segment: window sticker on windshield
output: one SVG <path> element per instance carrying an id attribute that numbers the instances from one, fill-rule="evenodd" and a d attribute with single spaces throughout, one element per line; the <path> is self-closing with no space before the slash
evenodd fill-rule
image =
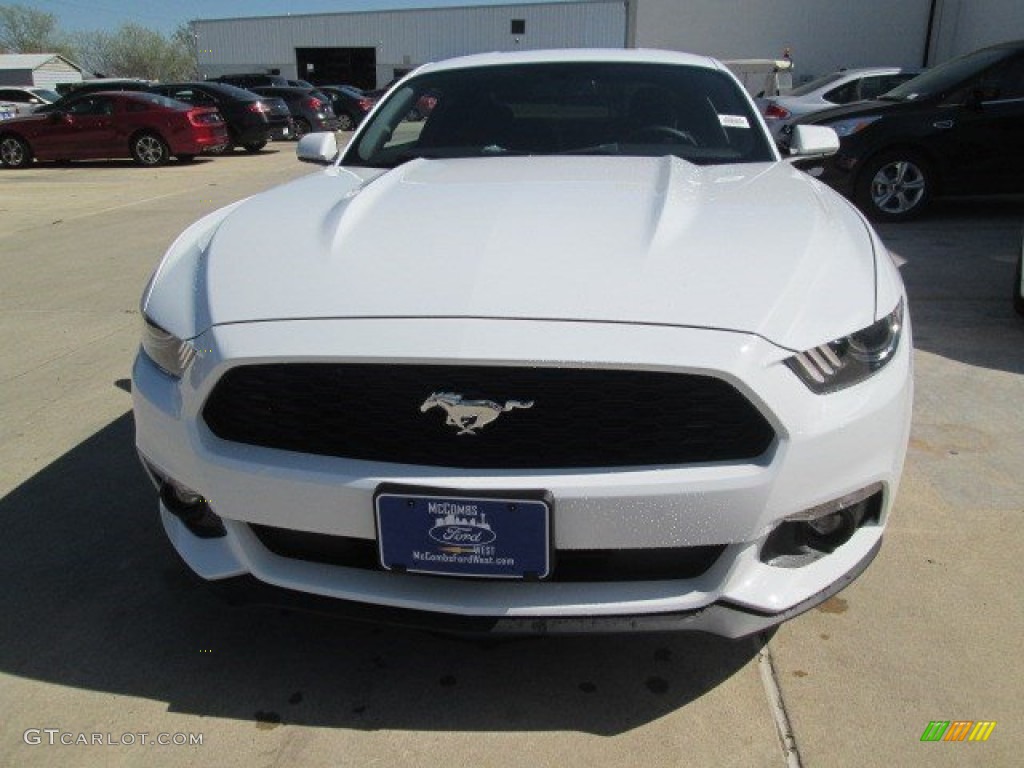
<path id="1" fill-rule="evenodd" d="M 749 123 L 747 117 L 740 115 L 733 115 L 721 114 L 718 116 L 721 126 L 728 128 L 740 128 L 749 129 Z"/>

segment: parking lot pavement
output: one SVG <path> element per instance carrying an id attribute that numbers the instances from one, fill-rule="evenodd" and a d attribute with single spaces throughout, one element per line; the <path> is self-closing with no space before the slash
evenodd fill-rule
<path id="1" fill-rule="evenodd" d="M 138 339 L 138 295 L 163 250 L 190 221 L 221 205 L 315 169 L 295 162 L 292 144 L 274 144 L 267 151 L 148 171 L 125 164 L 86 164 L 0 173 L 0 484 L 0 566 L 5 588 L 0 593 L 0 764 L 9 765 L 488 765 L 787 765 L 763 683 L 758 642 L 672 636 L 463 641 L 284 612 L 228 610 L 186 575 L 158 527 L 154 496 L 134 458 L 127 377 Z M 770 645 L 798 757 L 808 766 L 1011 764 L 1023 745 L 1014 705 L 1019 700 L 1021 607 L 1013 577 L 1020 571 L 1021 452 L 1024 325 L 1011 312 L 1008 295 L 1021 208 L 1019 202 L 943 207 L 928 221 L 882 231 L 889 245 L 905 259 L 919 352 L 914 434 L 903 485 L 882 555 L 856 584 L 821 608 L 782 627 Z M 934 719 L 996 719 L 998 726 L 985 744 L 921 744 L 920 733 Z M 162 734 L 202 734 L 202 745 L 142 746 L 142 732 L 150 742 Z M 48 745 L 46 728 L 70 740 L 97 735 L 121 745 Z"/>
<path id="2" fill-rule="evenodd" d="M 1019 639 L 1024 633 L 1024 607 L 1018 582 L 1024 553 L 1020 528 L 1024 496 L 1024 321 L 1015 315 L 1008 298 L 1024 220 L 1024 199 L 944 202 L 928 220 L 879 229 L 890 250 L 908 261 L 901 270 L 908 288 L 916 344 L 914 422 L 903 482 L 879 558 L 858 582 L 817 610 L 780 629 L 771 644 L 786 705 L 804 764 L 814 766 L 1019 765 L 1024 736 L 1021 718 L 1021 682 L 1024 678 Z M 998 723 L 987 743 L 920 743 L 921 735 L 932 720 L 990 720 Z"/>

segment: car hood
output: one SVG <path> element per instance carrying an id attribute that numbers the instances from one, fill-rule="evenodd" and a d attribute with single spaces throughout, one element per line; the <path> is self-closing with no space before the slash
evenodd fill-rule
<path id="1" fill-rule="evenodd" d="M 785 163 L 699 167 L 673 157 L 518 157 L 416 161 L 378 174 L 334 168 L 246 200 L 226 216 L 209 243 L 202 268 L 199 325 L 304 318 L 384 318 L 471 317 L 653 324 L 712 328 L 757 334 L 789 349 L 803 349 L 863 327 L 875 320 L 874 253 L 869 230 L 850 205 L 824 186 Z"/>

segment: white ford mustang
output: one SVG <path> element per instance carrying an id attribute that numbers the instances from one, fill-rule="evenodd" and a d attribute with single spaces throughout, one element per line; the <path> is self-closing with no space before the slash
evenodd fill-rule
<path id="1" fill-rule="evenodd" d="M 299 157 L 328 165 L 321 172 L 229 206 L 196 222 L 173 243 L 144 293 L 145 333 L 132 377 L 138 451 L 160 494 L 161 519 L 174 548 L 195 573 L 251 600 L 294 600 L 374 620 L 468 632 L 562 632 L 687 629 L 738 637 L 775 625 L 827 599 L 862 573 L 878 550 L 904 462 L 912 400 L 911 336 L 903 285 L 886 249 L 864 218 L 841 197 L 781 159 L 752 102 L 728 70 L 712 59 L 655 51 L 559 51 L 474 56 L 422 67 L 391 89 L 339 154 L 332 134 L 304 138 Z M 793 136 L 795 153 L 834 151 L 833 132 L 803 125 Z"/>

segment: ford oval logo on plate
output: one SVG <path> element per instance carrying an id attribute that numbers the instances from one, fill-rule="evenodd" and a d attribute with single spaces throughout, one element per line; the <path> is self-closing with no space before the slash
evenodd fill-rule
<path id="1" fill-rule="evenodd" d="M 429 537 L 438 543 L 474 546 L 489 544 L 496 540 L 496 534 L 488 527 L 481 527 L 474 525 L 447 524 L 442 523 L 431 528 L 428 532 Z"/>

